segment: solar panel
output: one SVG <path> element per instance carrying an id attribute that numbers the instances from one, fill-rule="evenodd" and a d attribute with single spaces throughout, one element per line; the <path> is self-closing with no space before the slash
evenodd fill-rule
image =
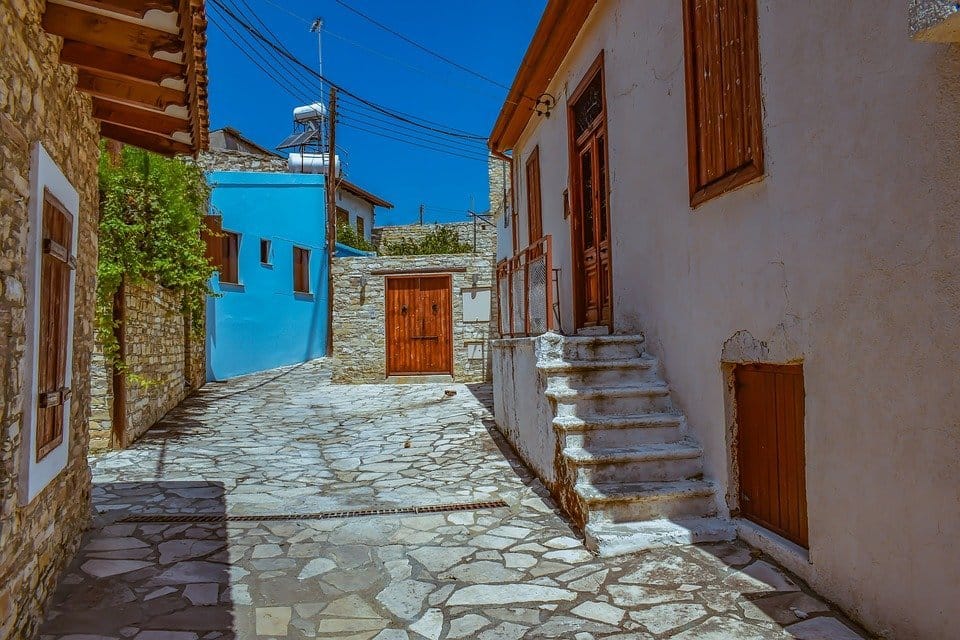
<path id="1" fill-rule="evenodd" d="M 320 136 L 321 132 L 317 129 L 308 129 L 301 132 L 296 132 L 287 137 L 277 148 L 280 149 L 298 147 L 317 141 L 320 141 L 321 137 Z"/>

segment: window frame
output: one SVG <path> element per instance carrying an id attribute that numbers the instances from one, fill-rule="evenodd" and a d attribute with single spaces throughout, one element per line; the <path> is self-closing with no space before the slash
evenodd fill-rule
<path id="1" fill-rule="evenodd" d="M 295 245 L 292 248 L 293 270 L 293 290 L 294 294 L 312 294 L 310 272 L 311 249 Z M 302 267 L 298 260 L 298 256 L 305 254 L 306 258 Z M 301 281 L 305 281 L 305 289 L 299 289 L 298 287 L 301 283 Z"/>
<path id="2" fill-rule="evenodd" d="M 361 239 L 365 239 L 365 220 L 362 216 L 358 215 L 356 217 L 356 230 L 358 235 Z"/>
<path id="3" fill-rule="evenodd" d="M 242 238 L 242 234 L 229 230 L 223 229 L 221 241 L 222 243 L 221 264 L 219 266 L 219 279 L 221 284 L 236 285 L 241 285 L 239 269 L 240 264 L 239 255 Z M 235 246 L 234 254 L 231 261 L 230 246 L 231 240 L 234 240 Z M 231 266 L 235 279 L 229 280 L 230 270 L 228 270 Z"/>
<path id="4" fill-rule="evenodd" d="M 525 163 L 526 193 L 527 198 L 528 246 L 541 239 L 543 234 L 542 199 L 540 157 L 539 145 L 536 145 Z M 531 176 L 533 171 L 536 176 Z"/>
<path id="5" fill-rule="evenodd" d="M 699 103 L 706 94 L 701 82 L 702 73 L 698 72 L 698 53 L 706 47 L 695 28 L 695 4 L 704 0 L 683 0 L 684 54 L 686 95 L 688 168 L 690 207 L 695 208 L 715 198 L 762 178 L 765 173 L 760 59 L 759 54 L 759 26 L 756 0 L 741 0 L 745 11 L 742 36 L 746 40 L 738 65 L 741 72 L 739 79 L 744 88 L 741 121 L 747 132 L 750 153 L 744 152 L 745 161 L 736 167 L 729 167 L 724 163 L 722 175 L 708 180 L 701 180 L 704 149 L 697 137 L 701 128 Z M 716 147 L 722 150 L 731 142 L 730 133 L 718 124 Z M 722 117 L 732 107 L 721 89 L 719 96 L 720 105 L 716 112 Z M 723 83 L 724 59 L 722 53 L 717 63 Z"/>
<path id="6" fill-rule="evenodd" d="M 350 214 L 348 210 L 344 208 L 338 206 L 336 209 L 336 226 L 344 225 L 349 226 L 350 222 Z"/>
<path id="7" fill-rule="evenodd" d="M 261 265 L 268 266 L 272 266 L 271 256 L 272 252 L 272 241 L 267 238 L 260 238 L 260 259 Z"/>

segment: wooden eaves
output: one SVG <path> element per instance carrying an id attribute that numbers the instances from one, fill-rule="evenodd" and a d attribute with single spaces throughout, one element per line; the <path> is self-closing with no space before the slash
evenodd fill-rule
<path id="1" fill-rule="evenodd" d="M 59 60 L 78 69 L 77 90 L 93 95 L 93 115 L 101 123 L 101 136 L 167 155 L 196 154 L 208 147 L 208 114 L 205 17 L 204 0 L 47 0 L 42 23 L 46 32 L 64 38 Z"/>
<path id="2" fill-rule="evenodd" d="M 512 150 L 533 114 L 536 106 L 536 100 L 545 92 L 598 0 L 549 0 L 530 44 L 521 63 L 489 138 L 488 144 L 492 152 L 502 158 L 507 151 Z"/>

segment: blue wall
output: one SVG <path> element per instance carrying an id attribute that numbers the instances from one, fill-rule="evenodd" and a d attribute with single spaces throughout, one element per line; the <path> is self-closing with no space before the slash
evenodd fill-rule
<path id="1" fill-rule="evenodd" d="M 220 282 L 215 274 L 210 287 L 222 296 L 207 298 L 207 380 L 218 380 L 301 362 L 325 355 L 328 327 L 328 287 L 326 249 L 325 190 L 323 175 L 232 172 L 211 172 L 207 177 L 212 189 L 212 213 L 223 215 L 223 230 L 239 233 L 239 286 Z M 310 250 L 310 294 L 295 294 L 293 290 L 293 249 L 295 245 Z M 260 263 L 260 238 L 271 240 L 271 257 L 269 266 Z"/>

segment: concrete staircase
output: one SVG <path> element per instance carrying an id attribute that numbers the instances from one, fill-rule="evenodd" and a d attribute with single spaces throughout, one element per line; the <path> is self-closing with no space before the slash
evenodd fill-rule
<path id="1" fill-rule="evenodd" d="M 588 546 L 604 557 L 658 546 L 734 539 L 734 529 L 729 521 L 718 518 L 718 502 L 714 484 L 702 478 L 702 449 L 687 433 L 684 416 L 672 405 L 669 387 L 659 375 L 657 360 L 645 352 L 643 336 L 562 337 L 547 358 L 539 360 L 537 367 L 546 380 L 546 395 L 553 410 L 553 426 L 558 438 L 560 456 L 557 470 L 561 487 L 559 491 L 564 508 L 583 526 Z"/>

